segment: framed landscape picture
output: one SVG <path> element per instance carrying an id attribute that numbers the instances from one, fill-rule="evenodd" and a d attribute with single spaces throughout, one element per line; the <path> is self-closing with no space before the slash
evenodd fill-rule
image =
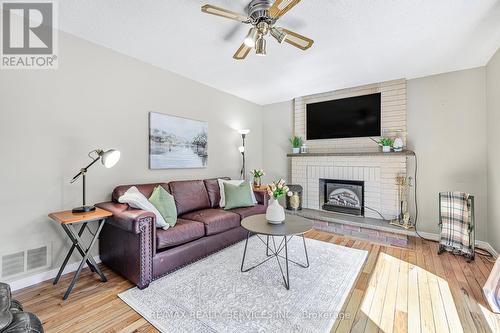
<path id="1" fill-rule="evenodd" d="M 153 112 L 149 112 L 149 128 L 150 132 L 149 137 L 149 163 L 150 169 L 167 169 L 190 168 L 203 168 L 207 166 L 208 160 L 208 122 L 200 121 Z"/>

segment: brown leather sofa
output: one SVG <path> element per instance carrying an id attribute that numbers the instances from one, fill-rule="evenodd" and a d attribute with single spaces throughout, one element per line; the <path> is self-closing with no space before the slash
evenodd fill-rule
<path id="1" fill-rule="evenodd" d="M 99 244 L 100 257 L 103 263 L 135 284 L 141 289 L 148 287 L 151 282 L 183 266 L 224 248 L 245 238 L 247 234 L 240 224 L 241 220 L 248 216 L 265 213 L 267 205 L 267 195 L 265 191 L 255 191 L 258 204 L 252 207 L 239 208 L 226 211 L 219 207 L 220 193 L 217 179 L 177 181 L 167 183 L 139 184 L 118 186 L 113 192 L 111 202 L 101 203 L 96 205 L 113 213 L 113 217 L 105 224 L 101 233 Z M 174 196 L 178 214 L 177 224 L 167 230 L 155 228 L 155 216 L 150 212 L 131 208 L 126 204 L 118 203 L 118 198 L 132 186 L 135 186 L 148 198 L 159 184 Z"/>

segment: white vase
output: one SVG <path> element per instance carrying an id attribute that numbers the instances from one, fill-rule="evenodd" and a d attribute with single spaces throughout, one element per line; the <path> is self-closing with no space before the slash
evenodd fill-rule
<path id="1" fill-rule="evenodd" d="M 295 154 L 299 154 L 300 152 L 300 147 L 296 148 L 292 148 L 292 153 Z"/>
<path id="2" fill-rule="evenodd" d="M 278 224 L 282 223 L 285 219 L 285 215 L 284 208 L 279 204 L 278 200 L 271 198 L 269 206 L 267 207 L 266 214 L 266 219 L 269 223 L 274 224 Z"/>
<path id="3" fill-rule="evenodd" d="M 398 137 L 394 140 L 393 147 L 395 152 L 401 152 L 403 150 L 404 146 L 404 144 L 402 138 Z"/>
<path id="4" fill-rule="evenodd" d="M 383 146 L 382 149 L 383 152 L 391 152 L 391 146 Z"/>

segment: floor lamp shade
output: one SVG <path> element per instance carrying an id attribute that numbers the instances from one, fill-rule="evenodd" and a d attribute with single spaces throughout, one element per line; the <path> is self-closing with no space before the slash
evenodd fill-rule
<path id="1" fill-rule="evenodd" d="M 83 205 L 80 207 L 73 208 L 72 213 L 81 213 L 93 211 L 95 210 L 95 206 L 91 205 L 92 206 L 86 206 L 86 174 L 89 168 L 93 165 L 98 161 L 101 160 L 102 164 L 107 168 L 112 168 L 120 160 L 121 154 L 119 150 L 112 149 L 105 151 L 98 149 L 92 151 L 87 155 L 93 160 L 87 166 L 83 167 L 77 175 L 76 174 L 70 182 L 73 183 L 82 176 L 83 196 Z"/>

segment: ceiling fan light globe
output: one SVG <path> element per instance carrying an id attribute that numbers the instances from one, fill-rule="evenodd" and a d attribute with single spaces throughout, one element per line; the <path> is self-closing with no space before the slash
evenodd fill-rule
<path id="1" fill-rule="evenodd" d="M 258 32 L 256 28 L 251 28 L 248 33 L 244 40 L 244 43 L 247 47 L 254 48 L 256 43 L 257 35 Z"/>
<path id="2" fill-rule="evenodd" d="M 256 55 L 261 56 L 265 56 L 266 54 L 266 40 L 262 37 L 261 37 L 257 40 L 256 45 Z"/>
<path id="3" fill-rule="evenodd" d="M 287 36 L 284 32 L 277 28 L 273 27 L 272 29 L 271 27 L 270 33 L 280 44 L 285 40 Z"/>

